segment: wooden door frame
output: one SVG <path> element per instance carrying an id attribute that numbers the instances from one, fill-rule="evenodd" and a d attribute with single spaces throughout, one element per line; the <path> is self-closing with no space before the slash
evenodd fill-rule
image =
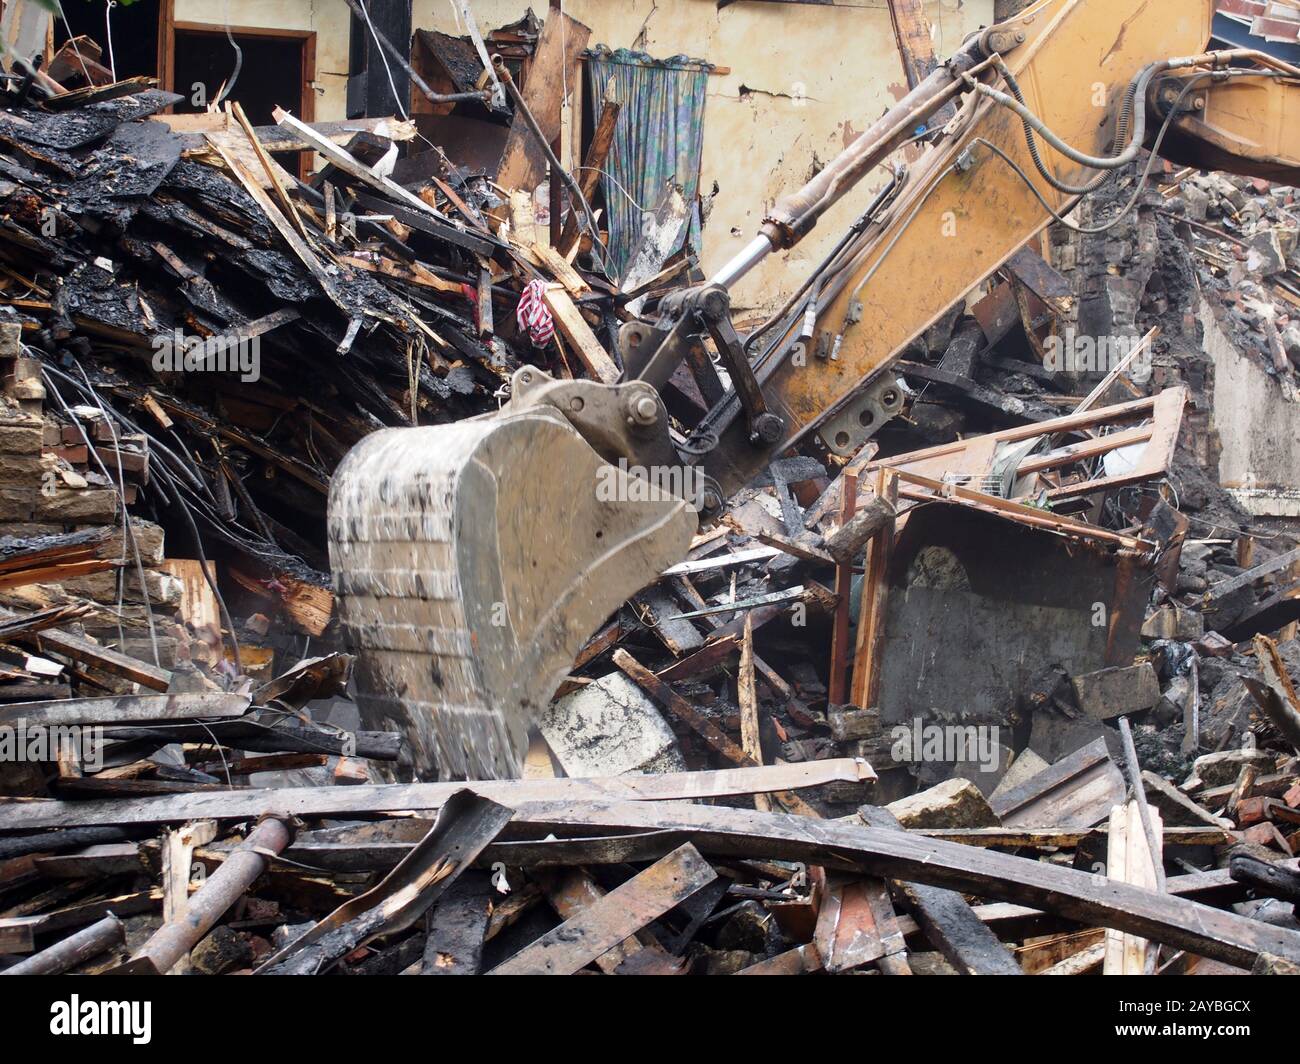
<path id="1" fill-rule="evenodd" d="M 257 36 L 299 41 L 301 49 L 302 79 L 297 118 L 311 124 L 315 119 L 316 42 L 317 31 L 243 26 L 230 26 L 230 32 L 237 36 Z M 158 39 L 158 75 L 160 88 L 174 92 L 174 56 L 176 31 L 225 37 L 226 27 L 221 24 L 175 21 L 175 0 L 160 0 Z"/>

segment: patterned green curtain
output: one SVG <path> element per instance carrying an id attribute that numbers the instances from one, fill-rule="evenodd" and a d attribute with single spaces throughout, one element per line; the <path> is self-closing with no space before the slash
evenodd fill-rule
<path id="1" fill-rule="evenodd" d="M 671 183 L 679 189 L 692 214 L 682 237 L 698 249 L 700 222 L 696 203 L 703 143 L 703 122 L 709 64 L 679 56 L 662 61 L 623 48 L 613 52 L 603 48 L 589 51 L 587 64 L 592 100 L 601 101 L 612 78 L 614 96 L 621 104 L 612 147 L 601 180 L 606 200 L 611 270 L 622 278 L 641 235 L 643 212 L 654 212 Z"/>

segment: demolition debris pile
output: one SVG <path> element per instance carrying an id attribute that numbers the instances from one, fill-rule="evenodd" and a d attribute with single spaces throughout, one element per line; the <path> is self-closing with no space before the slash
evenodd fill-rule
<path id="1" fill-rule="evenodd" d="M 285 115 L 278 126 L 253 130 L 237 107 L 218 114 L 161 115 L 178 97 L 134 83 L 79 90 L 0 114 L 1 371 L 0 500 L 7 569 L 17 572 L 0 586 L 4 605 L 46 608 L 81 598 L 95 603 L 86 631 L 117 634 L 124 649 L 167 667 L 196 655 L 212 663 L 242 637 L 245 669 L 264 669 L 284 642 L 324 635 L 333 612 L 324 544 L 324 515 L 331 471 L 356 441 L 376 428 L 455 420 L 497 408 L 496 394 L 523 361 L 551 360 L 556 373 L 582 372 L 590 350 L 605 360 L 593 369 L 607 377 L 617 372 L 591 331 L 611 310 L 609 284 L 584 276 L 548 245 L 533 252 L 528 218 L 494 232 L 486 212 L 506 210 L 482 175 L 454 169 L 406 189 L 368 165 L 415 134 L 411 123 L 369 120 L 310 128 Z M 530 282 L 544 295 L 543 316 L 560 330 L 544 354 L 515 320 L 515 309 Z M 296 180 L 277 163 L 312 147 L 328 161 L 309 183 Z M 206 628 L 212 648 L 189 653 L 172 618 L 183 597 L 193 628 Z M 86 537 L 120 524 L 124 506 L 132 514 L 123 536 Z M 170 557 L 188 555 L 189 564 L 164 563 L 164 532 Z"/>
<path id="2" fill-rule="evenodd" d="M 1213 372 L 1204 351 L 1200 297 L 1291 404 L 1298 287 L 1292 190 L 1173 172 L 1110 239 L 1034 242 L 913 346 L 896 367 L 907 410 L 849 461 L 786 454 L 694 538 L 689 554 L 594 633 L 541 720 L 521 781 L 378 782 L 404 778 L 405 735 L 359 729 L 325 571 L 324 508 L 332 470 L 354 442 L 380 427 L 447 422 L 491 410 L 514 368 L 533 362 L 561 376 L 617 379 L 609 338 L 631 295 L 582 265 L 593 235 L 559 223 L 554 247 L 528 218 L 532 197 L 449 162 L 435 176 L 400 185 L 376 166 L 414 130 L 394 120 L 252 128 L 238 111 L 166 117 L 171 95 L 134 83 L 81 89 L 0 114 L 0 507 L 0 968 L 7 972 L 782 974 L 807 972 L 1063 974 L 1297 970 L 1300 960 L 1300 695 L 1300 553 L 1288 521 L 1254 519 L 1218 484 Z M 1101 333 L 1132 338 L 1107 365 L 1053 367 L 1054 352 Z M 310 181 L 289 173 L 302 149 L 325 161 Z"/>

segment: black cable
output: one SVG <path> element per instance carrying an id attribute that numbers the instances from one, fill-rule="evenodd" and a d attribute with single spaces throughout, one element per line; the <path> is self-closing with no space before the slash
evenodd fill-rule
<path id="1" fill-rule="evenodd" d="M 1047 168 L 1041 157 L 1033 127 L 1030 122 L 1022 118 L 1027 145 L 1032 160 L 1041 175 L 1057 190 L 1068 195 L 1088 195 L 1098 190 L 1114 177 L 1116 171 L 1107 171 L 1093 180 L 1081 186 L 1075 186 L 1059 180 Z M 1124 102 L 1117 121 L 1116 132 L 1112 147 L 1112 156 L 1118 156 L 1127 138 L 1137 92 L 1138 79 L 1134 78 L 1126 92 Z M 998 67 L 1008 87 L 1017 101 L 1027 108 L 1027 101 L 1013 73 L 1004 63 Z"/>
<path id="2" fill-rule="evenodd" d="M 215 597 L 223 622 L 228 630 L 236 669 L 239 674 L 243 674 L 241 654 L 234 624 L 223 597 L 208 567 L 208 561 L 202 545 L 202 540 L 192 514 L 188 506 L 177 492 L 177 500 L 180 510 L 188 525 L 194 541 L 194 545 L 205 581 Z M 160 470 L 165 478 L 170 478 L 170 473 L 164 467 Z M 174 481 L 171 486 L 175 489 Z"/>

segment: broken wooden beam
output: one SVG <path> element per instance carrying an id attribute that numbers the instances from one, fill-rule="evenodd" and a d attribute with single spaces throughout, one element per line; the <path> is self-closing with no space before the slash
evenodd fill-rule
<path id="1" fill-rule="evenodd" d="M 46 630 L 36 633 L 26 633 L 16 637 L 16 641 L 33 648 L 39 653 L 50 653 L 70 658 L 112 675 L 121 677 L 156 691 L 168 691 L 172 676 L 171 672 L 75 636 L 52 630 Z M 12 618 L 17 615 L 9 611 L 0 609 L 0 618 Z"/>
<path id="2" fill-rule="evenodd" d="M 594 778 L 372 785 L 364 788 L 314 787 L 209 791 L 125 800 L 68 802 L 38 799 L 0 800 L 0 831 L 33 831 L 61 827 L 168 823 L 204 819 L 242 819 L 264 815 L 307 816 L 437 809 L 456 791 L 466 788 L 506 805 L 543 801 L 667 801 L 785 791 L 837 782 L 859 782 L 876 779 L 869 765 L 861 759 L 834 759 L 821 761 L 750 767 L 708 772 L 689 772 Z"/>
<path id="3" fill-rule="evenodd" d="M 250 697 L 217 691 L 150 695 L 129 695 L 36 701 L 0 706 L 0 727 L 95 725 L 233 717 L 242 716 L 252 703 Z"/>
<path id="4" fill-rule="evenodd" d="M 488 973 L 494 975 L 561 975 L 574 974 L 716 879 L 716 872 L 689 842 L 636 875 Z"/>

